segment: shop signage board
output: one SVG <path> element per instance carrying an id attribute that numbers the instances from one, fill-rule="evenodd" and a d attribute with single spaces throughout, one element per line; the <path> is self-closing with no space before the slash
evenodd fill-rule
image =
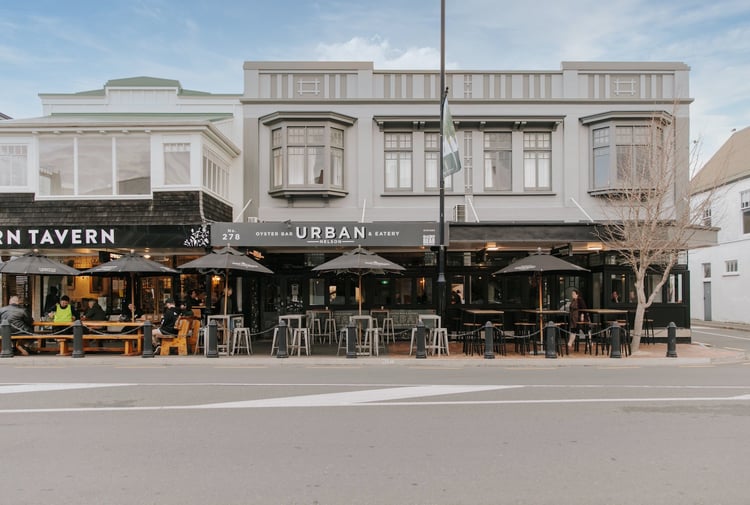
<path id="1" fill-rule="evenodd" d="M 90 248 L 185 247 L 207 247 L 209 242 L 207 226 L 198 224 L 194 225 L 98 226 L 58 226 L 0 227 L 0 249 L 53 249 L 85 247 Z"/>
<path id="2" fill-rule="evenodd" d="M 367 247 L 428 247 L 437 245 L 438 223 L 434 222 L 374 222 L 370 223 L 350 222 L 289 222 L 239 223 L 212 223 L 211 228 L 211 242 L 213 246 L 260 247 L 352 247 L 358 246 Z"/>

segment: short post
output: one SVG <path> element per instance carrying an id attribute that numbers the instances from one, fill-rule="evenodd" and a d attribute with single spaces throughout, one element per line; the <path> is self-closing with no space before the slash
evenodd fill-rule
<path id="1" fill-rule="evenodd" d="M 11 335 L 11 330 L 10 325 L 7 320 L 0 323 L 0 333 L 2 336 L 2 351 L 0 354 L 0 358 L 10 358 L 14 357 L 13 346 Z"/>
<path id="2" fill-rule="evenodd" d="M 278 330 L 277 341 L 277 358 L 288 358 L 289 356 L 287 349 L 287 338 L 288 326 L 286 320 L 282 319 L 279 324 Z"/>
<path id="3" fill-rule="evenodd" d="M 484 359 L 495 359 L 494 350 L 494 345 L 493 338 L 494 328 L 490 321 L 487 321 L 484 326 L 485 338 L 485 346 Z"/>
<path id="4" fill-rule="evenodd" d="M 205 345 L 206 345 L 206 358 L 217 358 L 219 357 L 217 341 L 217 325 L 216 320 L 213 319 L 209 321 L 207 333 Z"/>
<path id="5" fill-rule="evenodd" d="M 76 320 L 73 324 L 73 347 L 72 358 L 80 358 L 85 357 L 83 346 L 83 326 L 80 320 Z"/>
<path id="6" fill-rule="evenodd" d="M 154 358 L 153 345 L 153 326 L 151 321 L 146 320 L 143 325 L 143 335 L 142 354 L 142 358 Z"/>
<path id="7" fill-rule="evenodd" d="M 423 321 L 419 320 L 417 324 L 416 329 L 416 353 L 415 357 L 418 359 L 427 359 L 426 348 L 426 340 L 425 331 L 426 329 Z"/>
<path id="8" fill-rule="evenodd" d="M 350 321 L 346 329 L 346 358 L 351 359 L 355 359 L 357 356 L 357 329 L 353 321 Z"/>
<path id="9" fill-rule="evenodd" d="M 545 354 L 545 358 L 550 359 L 557 359 L 557 348 L 556 341 L 558 329 L 550 320 L 544 328 Z"/>
<path id="10" fill-rule="evenodd" d="M 677 358 L 676 345 L 676 326 L 674 322 L 670 322 L 667 327 L 667 350 L 666 357 Z"/>
<path id="11" fill-rule="evenodd" d="M 621 351 L 621 334 L 620 336 L 621 328 L 617 322 L 613 322 L 610 328 L 611 341 L 610 354 L 610 358 L 622 358 Z"/>

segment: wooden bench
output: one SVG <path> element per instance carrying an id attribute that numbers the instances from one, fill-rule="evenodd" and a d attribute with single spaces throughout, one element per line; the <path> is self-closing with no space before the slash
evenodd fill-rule
<path id="1" fill-rule="evenodd" d="M 200 320 L 195 320 L 191 318 L 183 318 L 178 321 L 178 334 L 174 336 L 162 336 L 160 340 L 160 355 L 164 356 L 169 355 L 172 349 L 177 350 L 178 355 L 183 356 L 188 355 L 188 349 L 190 344 L 197 345 L 198 334 L 200 330 Z"/>
<path id="2" fill-rule="evenodd" d="M 122 343 L 122 355 L 137 355 L 142 353 L 143 329 L 143 322 L 92 322 L 84 323 L 84 332 L 82 336 L 84 344 L 84 352 L 107 351 L 113 352 L 121 350 L 116 348 L 97 346 L 86 346 L 86 343 L 111 341 Z M 54 340 L 58 345 L 58 355 L 68 355 L 72 353 L 73 333 L 72 322 L 61 323 L 37 321 L 33 323 L 35 329 L 44 328 L 60 328 L 60 333 L 46 333 L 38 332 L 28 335 L 12 335 L 12 340 L 17 342 L 24 341 L 36 341 L 40 344 L 45 340 Z M 23 354 L 28 354 L 21 346 L 15 346 Z M 120 333 L 108 333 L 116 328 L 120 330 Z"/>

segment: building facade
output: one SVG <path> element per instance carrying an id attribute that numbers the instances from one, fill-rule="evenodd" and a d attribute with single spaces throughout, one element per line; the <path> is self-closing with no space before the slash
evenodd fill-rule
<path id="1" fill-rule="evenodd" d="M 694 318 L 709 321 L 735 322 L 750 323 L 750 315 L 747 310 L 750 305 L 750 295 L 745 284 L 748 274 L 744 269 L 750 264 L 750 165 L 748 161 L 750 154 L 750 127 L 733 134 L 693 179 L 694 193 L 699 199 L 721 180 L 721 185 L 713 194 L 711 206 L 704 214 L 704 224 L 718 228 L 718 245 L 689 251 L 689 267 L 693 274 L 691 282 L 691 313 Z"/>
<path id="2" fill-rule="evenodd" d="M 438 72 L 376 70 L 370 62 L 246 62 L 243 68 L 244 90 L 241 95 L 219 95 L 183 90 L 177 81 L 143 78 L 109 81 L 102 90 L 62 95 L 41 95 L 46 117 L 0 123 L 0 146 L 13 176 L 0 184 L 2 227 L 120 225 L 136 229 L 146 225 L 208 229 L 212 246 L 230 245 L 254 252 L 276 275 L 259 283 L 241 277 L 232 280 L 242 308 L 261 330 L 275 324 L 279 313 L 325 306 L 348 309 L 386 306 L 417 310 L 435 307 L 440 214 L 440 76 Z M 445 180 L 446 283 L 464 305 L 512 310 L 535 305 L 537 289 L 543 289 L 545 307 L 563 306 L 572 287 L 581 288 L 592 307 L 631 306 L 632 275 L 598 238 L 597 228 L 607 221 L 605 196 L 616 192 L 629 156 L 647 143 L 649 125 L 655 116 L 675 125 L 677 155 L 688 157 L 689 67 L 681 63 L 565 62 L 554 71 L 450 71 L 446 83 L 463 169 Z M 314 275 L 310 268 L 357 245 L 368 247 L 408 268 L 402 276 L 367 275 L 362 291 L 351 277 Z M 528 279 L 494 277 L 493 272 L 537 249 L 557 254 L 592 271 L 583 277 L 547 276 L 539 287 Z M 678 265 L 651 313 L 660 325 L 672 320 L 689 327 L 689 277 L 686 265 Z M 72 253 L 97 258 L 100 250 L 145 249 L 175 265 L 202 250 L 181 245 L 131 242 L 110 247 L 73 247 Z M 688 164 L 676 179 L 675 196 L 688 193 Z M 4 242 L 0 247 L 5 256 L 33 246 Z M 45 244 L 56 253 L 58 244 Z"/>

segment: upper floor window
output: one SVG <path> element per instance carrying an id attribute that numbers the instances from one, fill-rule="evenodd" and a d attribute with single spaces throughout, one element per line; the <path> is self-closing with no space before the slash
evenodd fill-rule
<path id="1" fill-rule="evenodd" d="M 741 208 L 742 216 L 742 234 L 750 234 L 750 190 L 745 190 L 740 193 Z"/>
<path id="2" fill-rule="evenodd" d="M 591 129 L 593 190 L 597 191 L 618 189 L 626 186 L 630 188 L 644 188 L 653 184 L 650 180 L 661 172 L 655 169 L 659 163 L 667 163 L 663 154 L 663 128 L 654 124 L 617 124 L 611 123 Z"/>
<path id="3" fill-rule="evenodd" d="M 726 260 L 725 263 L 725 273 L 728 274 L 734 274 L 738 273 L 738 260 L 734 259 L 735 260 Z"/>
<path id="4" fill-rule="evenodd" d="M 551 134 L 543 132 L 531 132 L 529 133 L 524 133 L 524 190 L 551 190 Z"/>
<path id="5" fill-rule="evenodd" d="M 712 226 L 712 211 L 710 207 L 706 208 L 703 212 L 702 219 L 702 223 L 703 225 L 708 227 Z"/>
<path id="6" fill-rule="evenodd" d="M 512 168 L 511 157 L 512 151 L 511 136 L 511 132 L 484 132 L 484 189 L 489 190 L 512 190 Z"/>
<path id="7" fill-rule="evenodd" d="M 399 133 L 385 133 L 385 187 L 386 191 L 402 190 L 412 190 L 412 154 L 413 144 L 412 133 L 401 132 Z"/>
<path id="8" fill-rule="evenodd" d="M 27 185 L 27 180 L 28 149 L 26 145 L 22 144 L 0 144 L 0 186 L 5 186 L 22 187 Z"/>
<path id="9" fill-rule="evenodd" d="M 190 143 L 164 143 L 164 181 L 166 185 L 185 185 L 190 184 Z"/>
<path id="10" fill-rule="evenodd" d="M 703 277 L 706 278 L 711 278 L 711 263 L 704 263 L 702 264 L 703 272 Z"/>
<path id="11" fill-rule="evenodd" d="M 142 195 L 149 194 L 151 190 L 151 160 L 149 136 L 132 134 L 119 136 L 85 135 L 57 135 L 51 136 L 42 135 L 39 139 L 39 195 L 44 196 L 113 195 Z"/>
<path id="12" fill-rule="evenodd" d="M 345 131 L 339 123 L 348 118 L 338 115 L 330 120 L 298 120 L 290 115 L 288 122 L 282 113 L 274 113 L 263 122 L 271 127 L 271 188 L 269 192 L 272 196 L 291 198 L 305 196 L 313 197 L 344 196 L 345 152 Z"/>
<path id="13" fill-rule="evenodd" d="M 440 184 L 441 171 L 440 154 L 439 149 L 440 133 L 425 133 L 424 138 L 425 145 L 424 149 L 425 161 L 425 190 L 439 190 Z M 444 189 L 447 191 L 452 189 L 453 175 L 444 178 Z"/>
<path id="14" fill-rule="evenodd" d="M 203 156 L 203 185 L 216 194 L 225 198 L 229 198 L 229 171 L 228 164 L 220 160 L 221 159 L 212 152 L 206 149 Z"/>

